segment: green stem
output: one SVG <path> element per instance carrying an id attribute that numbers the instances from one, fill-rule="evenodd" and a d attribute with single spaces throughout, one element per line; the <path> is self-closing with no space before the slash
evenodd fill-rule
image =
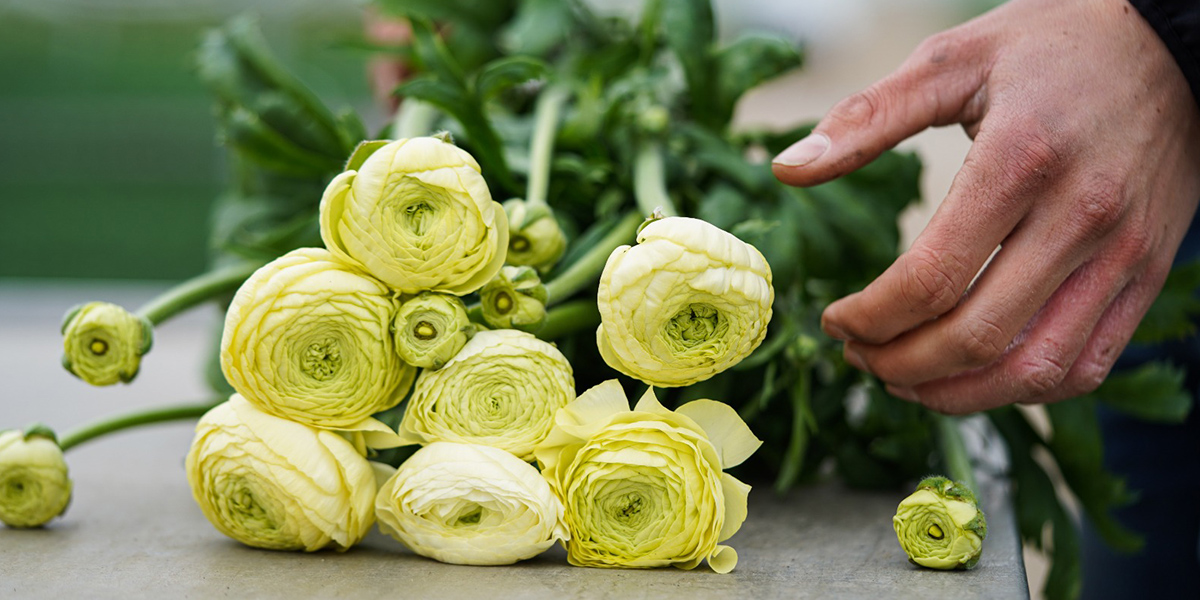
<path id="1" fill-rule="evenodd" d="M 567 98 L 567 91 L 560 87 L 551 87 L 543 91 L 539 98 L 535 111 L 535 122 L 531 144 L 530 159 L 530 170 L 526 195 L 526 203 L 530 207 L 546 204 L 549 181 L 549 176 L 554 144 L 561 110 Z"/>
<path id="2" fill-rule="evenodd" d="M 649 216 L 657 210 L 665 217 L 677 216 L 678 212 L 667 190 L 665 167 L 661 144 L 657 142 L 649 142 L 642 145 L 635 159 L 634 170 L 634 193 L 638 207 L 644 216 Z"/>
<path id="3" fill-rule="evenodd" d="M 147 303 L 137 310 L 137 314 L 156 325 L 183 311 L 206 301 L 220 294 L 237 289 L 249 276 L 263 264 L 259 262 L 245 262 L 210 271 L 178 284 Z"/>
<path id="4" fill-rule="evenodd" d="M 939 414 L 934 414 L 937 443 L 950 478 L 969 487 L 975 493 L 979 492 L 971 462 L 964 443 L 957 418 Z"/>
<path id="5" fill-rule="evenodd" d="M 393 121 L 392 137 L 396 139 L 404 139 L 432 135 L 431 129 L 438 113 L 437 109 L 431 104 L 412 98 L 405 98 L 400 104 Z"/>
<path id="6" fill-rule="evenodd" d="M 547 306 L 554 305 L 567 299 L 572 295 L 597 280 L 602 271 L 610 255 L 617 247 L 631 242 L 635 238 L 638 226 L 645 220 L 636 212 L 630 212 L 603 238 L 596 243 L 591 249 L 552 281 L 546 283 L 548 298 Z"/>
<path id="7" fill-rule="evenodd" d="M 811 368 L 807 365 L 801 365 L 797 374 L 797 379 L 792 389 L 793 417 L 792 428 L 788 446 L 775 483 L 775 492 L 782 494 L 788 491 L 800 476 L 811 436 L 810 425 L 813 419 L 811 408 Z"/>
<path id="8" fill-rule="evenodd" d="M 81 427 L 69 432 L 61 437 L 59 444 L 62 450 L 66 451 L 75 446 L 102 436 L 119 431 L 140 426 L 177 420 L 196 419 L 218 404 L 219 399 L 205 403 L 171 406 L 140 411 L 101 420 Z"/>
<path id="9" fill-rule="evenodd" d="M 537 337 L 546 340 L 553 340 L 566 335 L 589 329 L 595 329 L 600 323 L 600 316 L 595 300 L 578 300 L 568 302 L 548 311 L 545 323 L 541 329 L 537 331 Z"/>

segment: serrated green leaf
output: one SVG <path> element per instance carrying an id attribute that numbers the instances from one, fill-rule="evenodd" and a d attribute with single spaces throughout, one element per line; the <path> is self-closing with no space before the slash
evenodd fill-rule
<path id="1" fill-rule="evenodd" d="M 1135 369 L 1113 373 L 1106 380 L 1092 395 L 1108 406 L 1143 420 L 1164 423 L 1182 423 L 1191 411 L 1193 403 L 1192 395 L 1184 387 L 1186 371 L 1162 362 L 1150 362 Z"/>
<path id="2" fill-rule="evenodd" d="M 719 79 L 718 91 L 719 97 L 718 108 L 725 119 L 730 118 L 737 102 L 745 92 L 762 83 L 800 66 L 803 61 L 803 55 L 795 44 L 780 37 L 760 34 L 753 34 L 738 39 L 717 51 L 714 60 Z"/>

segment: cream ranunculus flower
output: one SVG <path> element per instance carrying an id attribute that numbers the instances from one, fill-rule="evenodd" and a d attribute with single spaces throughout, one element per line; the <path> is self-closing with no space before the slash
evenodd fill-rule
<path id="1" fill-rule="evenodd" d="M 403 363 L 395 350 L 391 326 L 398 305 L 390 290 L 377 280 L 347 268 L 322 249 L 297 249 L 260 268 L 240 287 L 227 312 L 221 347 L 222 370 L 235 390 L 265 411 L 309 425 L 333 428 L 352 428 L 373 414 L 394 406 L 404 397 L 415 376 L 415 368 Z"/>
<path id="2" fill-rule="evenodd" d="M 321 234 L 326 246 L 341 260 L 367 271 L 405 295 L 427 290 L 463 295 L 479 289 L 496 274 L 504 263 L 508 241 L 508 222 L 501 206 L 493 201 L 475 159 L 456 146 L 433 136 L 392 141 L 373 151 L 358 170 L 345 171 L 328 185 L 320 205 Z"/>
<path id="3" fill-rule="evenodd" d="M 600 280 L 597 297 L 602 322 L 597 334 L 598 347 L 606 363 L 616 370 L 654 386 L 665 387 L 686 386 L 709 378 L 743 360 L 763 341 L 772 313 L 773 291 L 770 268 L 758 250 L 717 227 L 700 220 L 682 217 L 670 217 L 652 221 L 639 232 L 637 246 L 620 246 L 610 255 Z"/>
<path id="4" fill-rule="evenodd" d="M 464 304 L 458 297 L 434 292 L 424 292 L 404 302 L 397 313 L 393 327 L 397 352 L 405 362 L 414 366 L 436 370 L 440 368 L 456 354 L 468 341 L 475 329 L 469 318 Z"/>
<path id="5" fill-rule="evenodd" d="M 533 449 L 549 433 L 556 412 L 575 398 L 572 367 L 566 359 L 553 345 L 514 329 L 478 332 L 454 358 L 437 371 L 424 371 L 417 380 L 399 428 L 399 434 L 410 443 L 428 444 L 437 441 L 447 441 L 482 444 L 508 451 L 525 460 L 532 460 Z"/>
<path id="6" fill-rule="evenodd" d="M 970 569 L 978 563 L 982 552 L 982 543 L 987 533 L 986 519 L 970 489 L 943 477 L 930 477 L 919 483 L 916 491 L 901 502 L 893 519 L 893 525 L 900 543 L 912 563 L 936 569 Z"/>
<path id="7" fill-rule="evenodd" d="M 141 357 L 150 350 L 153 340 L 153 327 L 148 321 L 129 312 L 121 306 L 102 302 L 93 302 L 71 309 L 63 320 L 62 330 L 64 341 L 63 367 L 88 383 L 97 386 L 106 386 L 121 382 L 128 383 L 134 379 L 139 371 Z"/>
<path id="8" fill-rule="evenodd" d="M 436 442 L 421 449 L 408 459 L 380 489 L 376 502 L 376 512 L 381 529 L 418 554 L 448 563 L 474 565 L 503 565 L 534 557 L 568 536 L 563 520 L 563 506 L 536 468 L 505 451 L 476 444 Z"/>
<path id="9" fill-rule="evenodd" d="M 65 512 L 71 497 L 72 485 L 62 451 L 54 439 L 43 435 L 13 430 L 0 433 L 0 521 L 11 527 L 26 528 L 40 526 Z"/>
<path id="10" fill-rule="evenodd" d="M 480 295 L 483 316 L 488 325 L 502 329 L 517 329 L 529 332 L 535 332 L 543 326 L 547 317 L 546 306 L 548 294 L 537 273 L 531 266 L 505 266 L 495 278 L 482 288 Z"/>
<path id="11" fill-rule="evenodd" d="M 361 541 L 374 521 L 373 506 L 377 490 L 375 474 L 369 462 L 342 435 L 266 414 L 237 394 L 208 412 L 197 424 L 196 434 L 186 460 L 187 475 L 193 495 L 206 517 L 220 532 L 244 544 L 265 549 L 314 551 L 329 547 L 344 550 Z"/>
<path id="12" fill-rule="evenodd" d="M 711 400 L 696 400 L 671 411 L 658 404 L 651 387 L 631 412 L 623 389 L 614 379 L 590 389 L 558 413 L 554 430 L 535 453 L 544 475 L 564 502 L 566 522 L 572 538 L 567 545 L 569 563 L 579 566 L 645 568 L 671 565 L 690 570 L 706 559 L 715 572 L 726 573 L 735 567 L 738 555 L 732 548 L 718 544 L 736 533 L 746 517 L 749 486 L 722 471 L 747 459 L 761 444 L 730 406 Z"/>
<path id="13" fill-rule="evenodd" d="M 506 262 L 511 265 L 530 266 L 544 274 L 552 269 L 565 252 L 567 244 L 566 238 L 558 224 L 551 209 L 544 204 L 530 206 L 524 199 L 510 199 L 503 204 L 510 227 L 510 237 Z"/>

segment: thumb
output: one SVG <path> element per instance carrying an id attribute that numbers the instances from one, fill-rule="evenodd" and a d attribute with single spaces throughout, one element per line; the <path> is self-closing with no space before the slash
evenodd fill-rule
<path id="1" fill-rule="evenodd" d="M 982 93 L 986 70 L 979 43 L 955 31 L 951 31 L 929 38 L 893 73 L 866 89 L 846 98 L 834 106 L 808 136 L 793 144 L 773 159 L 772 168 L 777 179 L 789 185 L 809 186 L 826 182 L 864 166 L 903 140 L 931 126 L 974 122 L 981 118 L 985 101 Z"/>

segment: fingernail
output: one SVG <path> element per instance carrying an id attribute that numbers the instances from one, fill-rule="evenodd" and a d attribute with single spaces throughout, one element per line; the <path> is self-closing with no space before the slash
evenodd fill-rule
<path id="1" fill-rule="evenodd" d="M 773 163 L 783 166 L 792 167 L 804 166 L 818 159 L 829 149 L 831 144 L 830 140 L 826 135 L 818 133 L 812 133 L 789 147 L 774 158 Z"/>
<path id="2" fill-rule="evenodd" d="M 855 368 L 862 371 L 869 371 L 863 358 L 863 357 L 848 344 L 844 346 L 844 352 L 843 352 L 846 362 Z"/>
<path id="3" fill-rule="evenodd" d="M 899 387 L 888 384 L 885 387 L 889 394 L 898 398 L 912 402 L 919 402 L 919 398 L 914 389 L 909 387 Z"/>

